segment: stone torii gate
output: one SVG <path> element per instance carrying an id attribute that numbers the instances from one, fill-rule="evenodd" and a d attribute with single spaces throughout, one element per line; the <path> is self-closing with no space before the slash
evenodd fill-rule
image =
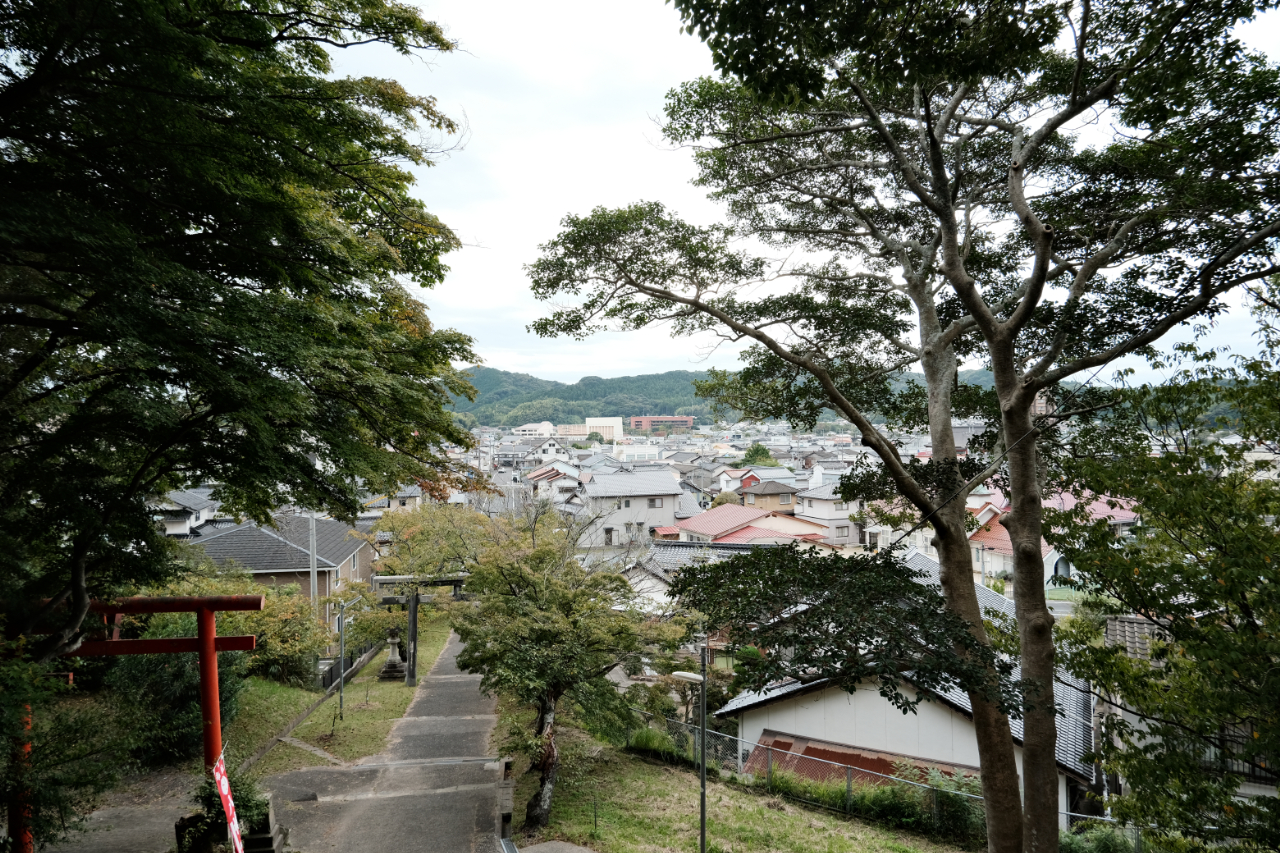
<path id="1" fill-rule="evenodd" d="M 144 654 L 199 653 L 200 697 L 203 723 L 202 730 L 205 773 L 210 774 L 222 751 L 217 651 L 250 651 L 256 647 L 256 636 L 250 635 L 217 637 L 215 612 L 263 610 L 265 602 L 264 596 L 234 595 L 229 596 L 179 597 L 136 597 L 105 601 L 91 601 L 89 611 L 103 615 L 104 628 L 112 630 L 109 639 L 83 641 L 77 649 L 63 655 L 70 657 L 114 656 Z M 148 639 L 119 639 L 118 617 L 124 614 L 168 613 L 195 612 L 197 619 L 197 637 Z M 33 853 L 35 840 L 28 824 L 29 804 L 20 795 L 9 809 L 9 836 L 14 839 L 15 853 Z M 18 755 L 30 755 L 30 743 L 18 744 Z"/>

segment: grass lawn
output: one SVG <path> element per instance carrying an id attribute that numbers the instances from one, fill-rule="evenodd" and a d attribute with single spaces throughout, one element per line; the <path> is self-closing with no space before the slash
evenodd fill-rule
<path id="1" fill-rule="evenodd" d="M 378 682 L 377 675 L 389 652 L 384 650 L 368 664 L 359 675 L 346 685 L 342 720 L 337 719 L 338 697 L 336 692 L 292 733 L 293 737 L 317 747 L 344 761 L 351 761 L 381 752 L 392 727 L 404 714 L 416 691 L 400 682 Z M 287 743 L 281 743 L 274 747 L 250 772 L 259 777 L 327 763 L 324 759 Z M 419 678 L 425 675 L 443 650 L 450 632 L 446 616 L 421 620 L 419 627 Z"/>
<path id="2" fill-rule="evenodd" d="M 1079 590 L 1063 587 L 1050 587 L 1045 589 L 1045 596 L 1047 600 L 1062 601 L 1079 602 L 1083 600 L 1084 594 Z"/>
<path id="3" fill-rule="evenodd" d="M 265 744 L 267 740 L 275 736 L 292 720 L 319 698 L 319 694 L 312 690 L 287 686 L 265 679 L 251 676 L 246 683 L 246 688 L 239 696 L 239 712 L 231 723 L 223 729 L 223 743 L 228 767 L 237 767 Z"/>
<path id="4" fill-rule="evenodd" d="M 565 760 L 554 795 L 550 826 L 538 833 L 522 834 L 525 806 L 537 787 L 537 773 L 525 773 L 529 760 L 518 757 L 513 821 L 517 844 L 522 847 L 556 839 L 584 846 L 599 853 L 694 853 L 698 848 L 699 810 L 699 782 L 697 772 L 660 764 L 601 743 L 567 722 L 558 728 L 557 742 Z M 752 792 L 708 779 L 708 852 L 729 853 L 952 853 L 960 850 L 922 838 Z M 503 697 L 499 712 L 504 718 L 494 733 L 499 742 L 510 720 L 531 721 L 532 712 Z"/>
<path id="5" fill-rule="evenodd" d="M 698 774 L 658 764 L 605 747 L 556 788 L 550 828 L 518 840 L 521 847 L 548 840 L 562 840 L 586 846 L 600 853 L 689 853 L 697 850 L 699 818 Z M 789 802 L 750 793 L 708 779 L 708 850 L 729 853 L 922 853 L 956 850 L 924 839 L 825 812 L 808 810 Z M 514 820 L 517 831 L 523 822 L 524 807 L 537 785 L 536 773 L 520 777 L 516 791 Z"/>

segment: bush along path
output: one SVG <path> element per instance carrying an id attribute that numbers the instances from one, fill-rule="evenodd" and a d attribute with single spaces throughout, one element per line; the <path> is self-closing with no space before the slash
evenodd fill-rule
<path id="1" fill-rule="evenodd" d="M 313 765 L 266 777 L 261 784 L 276 797 L 277 819 L 288 828 L 291 846 L 312 853 L 325 853 L 363 849 L 421 849 L 426 838 L 432 851 L 443 853 L 469 853 L 483 844 L 492 845 L 497 822 L 497 785 L 501 776 L 500 764 L 486 749 L 496 721 L 494 701 L 479 692 L 479 677 L 460 672 L 455 664 L 460 642 L 451 635 L 445 648 L 414 691 L 397 682 L 400 693 L 376 693 L 385 684 L 369 685 L 369 704 L 401 702 L 402 716 L 395 720 L 369 721 L 369 732 L 341 737 L 341 723 L 332 725 L 323 707 L 307 722 L 323 728 L 319 735 L 301 725 L 294 735 L 310 743 L 322 742 L 326 752 L 351 764 L 340 767 L 298 748 L 286 753 Z M 348 697 L 361 697 L 364 681 L 348 688 Z M 424 663 L 430 659 L 422 647 L 418 659 Z"/>

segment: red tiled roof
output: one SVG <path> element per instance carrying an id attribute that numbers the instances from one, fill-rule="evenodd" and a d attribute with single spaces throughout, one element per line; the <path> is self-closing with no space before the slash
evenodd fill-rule
<path id="1" fill-rule="evenodd" d="M 724 504 L 679 522 L 676 526 L 682 530 L 715 537 L 749 524 L 752 520 L 768 515 L 768 511 L 745 506 L 730 504 Z"/>
<path id="2" fill-rule="evenodd" d="M 996 519 L 970 533 L 969 542 L 986 546 L 987 550 L 1006 555 L 1014 555 L 1011 541 L 1007 531 Z M 1048 555 L 1053 548 L 1042 539 L 1041 544 L 1041 551 L 1042 557 Z"/>
<path id="3" fill-rule="evenodd" d="M 678 535 L 679 531 L 679 528 L 674 526 L 664 526 L 655 528 L 654 531 L 656 535 Z"/>

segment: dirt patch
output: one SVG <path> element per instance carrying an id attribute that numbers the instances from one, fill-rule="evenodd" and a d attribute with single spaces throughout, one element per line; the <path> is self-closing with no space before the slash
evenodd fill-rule
<path id="1" fill-rule="evenodd" d="M 165 768 L 154 771 L 125 777 L 120 786 L 106 794 L 101 803 L 102 807 L 133 807 L 151 805 L 167 801 L 178 800 L 188 801 L 200 781 L 200 776 L 179 768 Z"/>

